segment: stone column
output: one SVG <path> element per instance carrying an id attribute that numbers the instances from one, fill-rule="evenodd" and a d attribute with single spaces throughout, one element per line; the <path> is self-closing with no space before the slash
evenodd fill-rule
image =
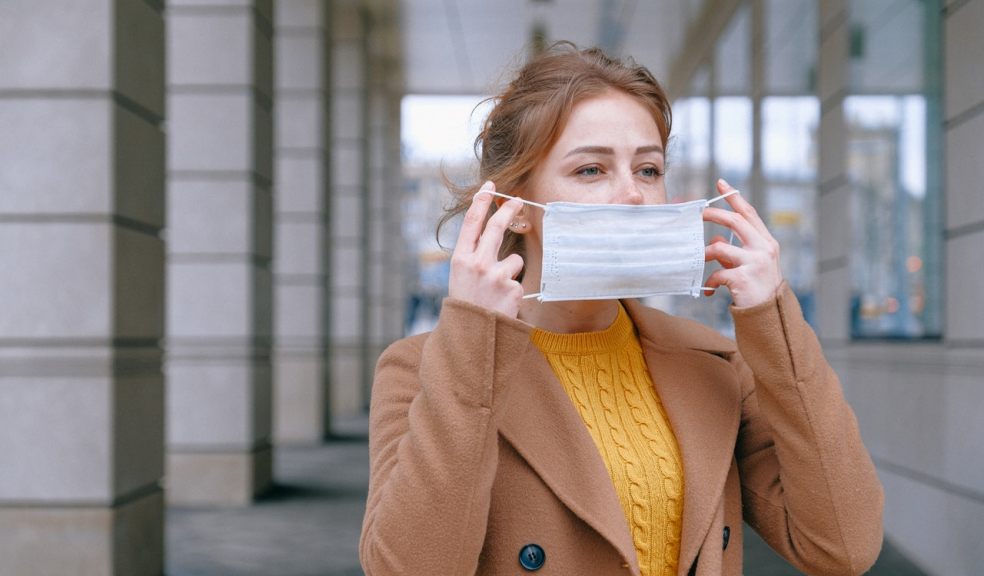
<path id="1" fill-rule="evenodd" d="M 386 278 L 383 288 L 383 303 L 382 340 L 377 347 L 377 356 L 392 342 L 403 337 L 407 297 L 406 259 L 408 255 L 403 234 L 403 178 L 401 134 L 401 110 L 404 87 L 402 70 L 398 60 L 393 60 L 389 74 L 388 124 L 385 146 L 388 160 L 385 166 L 387 183 L 383 217 L 387 231 L 386 246 L 383 256 Z"/>
<path id="2" fill-rule="evenodd" d="M 765 54 L 767 9 L 766 0 L 752 0 L 750 7 L 751 14 L 750 19 L 750 39 L 752 44 L 750 48 L 751 59 L 750 66 L 751 71 L 750 94 L 752 105 L 752 164 L 749 180 L 751 192 L 748 200 L 753 203 L 759 213 L 764 215 L 769 214 L 769 204 L 763 171 L 763 144 L 762 140 L 763 112 L 763 99 L 768 95 L 765 84 L 766 52 Z"/>
<path id="3" fill-rule="evenodd" d="M 94 0 L 82 3 L 29 0 L 0 1 L 0 477 L 0 574 L 83 574 L 158 575 L 163 571 L 163 500 L 160 482 L 163 472 L 164 399 L 160 341 L 164 327 L 164 246 L 160 234 L 164 219 L 164 26 L 161 3 L 149 0 Z"/>
<path id="4" fill-rule="evenodd" d="M 271 484 L 271 376 L 270 359 L 271 307 L 272 55 L 272 5 L 270 1 L 171 0 L 168 5 L 168 211 L 167 394 L 168 424 L 167 489 L 169 502 L 180 504 L 246 504 Z"/>
<path id="5" fill-rule="evenodd" d="M 331 145 L 331 265 L 330 402 L 332 415 L 348 415 L 361 412 L 366 402 L 363 393 L 364 382 L 369 375 L 365 372 L 368 310 L 367 301 L 369 196 L 367 188 L 368 124 L 367 54 L 366 19 L 358 0 L 339 0 L 333 3 L 332 28 Z"/>
<path id="6" fill-rule="evenodd" d="M 400 145 L 400 104 L 402 88 L 399 63 L 395 56 L 388 53 L 388 30 L 385 25 L 374 26 L 371 73 L 370 122 L 369 130 L 370 146 L 370 177 L 369 181 L 370 219 L 369 253 L 370 279 L 367 296 L 369 300 L 369 325 L 368 353 L 364 370 L 371 375 L 379 355 L 392 342 L 403 335 L 404 273 L 402 227 L 402 179 Z M 370 398 L 370 378 L 365 381 L 364 398 Z"/>
<path id="7" fill-rule="evenodd" d="M 276 0 L 276 86 L 275 189 L 274 330 L 276 337 L 273 359 L 274 371 L 274 436 L 277 443 L 319 443 L 330 431 L 328 383 L 329 229 L 329 149 L 330 7 L 329 3 L 304 0 Z"/>
<path id="8" fill-rule="evenodd" d="M 955 347 L 972 349 L 978 358 L 984 356 L 984 307 L 980 302 L 984 286 L 984 252 L 979 249 L 984 237 L 984 198 L 980 184 L 984 174 L 984 164 L 981 160 L 981 151 L 984 147 L 984 77 L 981 73 L 981 57 L 984 53 L 984 37 L 980 34 L 984 21 L 984 0 L 972 0 L 968 2 L 949 2 L 944 12 L 944 118 L 943 129 L 945 154 L 946 210 L 944 241 L 946 259 L 945 276 L 945 333 L 947 343 Z M 977 469 L 984 470 L 984 464 Z"/>
<path id="9" fill-rule="evenodd" d="M 845 148 L 848 139 L 844 115 L 844 100 L 848 93 L 849 35 L 848 7 L 845 0 L 832 0 L 819 2 L 820 42 L 818 96 L 821 104 L 819 164 L 819 190 L 817 211 L 818 241 L 817 313 L 819 334 L 827 346 L 836 343 L 844 344 L 850 339 L 850 324 L 851 278 L 850 274 L 851 220 L 849 213 L 851 190 Z"/>

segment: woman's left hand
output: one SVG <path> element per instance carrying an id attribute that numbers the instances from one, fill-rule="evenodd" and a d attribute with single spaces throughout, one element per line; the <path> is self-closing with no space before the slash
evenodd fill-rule
<path id="1" fill-rule="evenodd" d="M 736 307 L 751 307 L 773 298 L 782 282 L 780 263 L 780 247 L 752 205 L 739 194 L 735 194 L 725 199 L 735 212 L 707 206 L 703 213 L 703 220 L 722 225 L 732 230 L 741 242 L 741 246 L 732 245 L 719 235 L 705 248 L 705 261 L 718 261 L 722 267 L 707 278 L 704 286 L 715 289 L 723 285 L 729 289 Z M 719 194 L 724 194 L 734 189 L 722 179 L 718 179 L 717 186 Z"/>

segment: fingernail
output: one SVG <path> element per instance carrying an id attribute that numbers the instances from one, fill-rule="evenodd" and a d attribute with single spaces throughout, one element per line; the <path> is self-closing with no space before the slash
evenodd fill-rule
<path id="1" fill-rule="evenodd" d="M 480 188 L 477 192 L 473 195 L 472 200 L 479 197 L 485 197 L 491 198 L 494 196 L 490 194 L 491 190 L 491 181 L 486 181 Z M 483 192 L 485 195 L 483 196 Z"/>
<path id="2" fill-rule="evenodd" d="M 727 186 L 725 187 L 730 187 L 730 185 L 725 179 L 721 178 L 719 178 L 718 183 L 720 185 Z"/>

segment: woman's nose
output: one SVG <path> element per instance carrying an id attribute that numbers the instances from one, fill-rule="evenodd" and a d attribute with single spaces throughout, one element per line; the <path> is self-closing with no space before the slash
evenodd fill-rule
<path id="1" fill-rule="evenodd" d="M 616 184 L 617 188 L 616 199 L 616 203 L 621 204 L 636 205 L 640 205 L 644 203 L 644 197 L 636 182 L 630 177 L 620 177 Z"/>

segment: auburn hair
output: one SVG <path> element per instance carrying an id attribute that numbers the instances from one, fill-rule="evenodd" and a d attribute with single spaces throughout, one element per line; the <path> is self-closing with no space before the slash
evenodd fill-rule
<path id="1" fill-rule="evenodd" d="M 474 144 L 475 153 L 479 160 L 478 181 L 460 187 L 445 179 L 454 199 L 439 222 L 438 231 L 453 218 L 465 212 L 471 204 L 471 199 L 485 181 L 493 181 L 498 192 L 520 195 L 536 165 L 545 157 L 562 132 L 574 106 L 581 101 L 614 90 L 633 97 L 649 110 L 660 131 L 663 148 L 666 149 L 672 125 L 671 108 L 665 92 L 649 70 L 629 58 L 622 60 L 611 57 L 598 48 L 580 50 L 571 42 L 557 42 L 526 63 L 501 93 L 488 99 L 493 105 Z M 522 235 L 506 231 L 500 253 L 500 259 L 513 252 L 525 257 Z M 488 216 L 495 212 L 496 204 L 492 202 Z"/>

